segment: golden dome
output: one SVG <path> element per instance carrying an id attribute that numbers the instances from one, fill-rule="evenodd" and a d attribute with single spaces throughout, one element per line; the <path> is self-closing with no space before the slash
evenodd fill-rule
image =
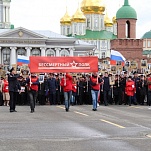
<path id="1" fill-rule="evenodd" d="M 67 9 L 66 8 L 66 12 L 64 16 L 60 19 L 60 23 L 64 25 L 71 25 L 71 17 L 68 13 Z"/>
<path id="2" fill-rule="evenodd" d="M 83 22 L 81 23 L 86 22 L 86 18 L 83 13 L 80 9 L 80 6 L 72 17 L 72 22 Z"/>
<path id="3" fill-rule="evenodd" d="M 104 22 L 105 26 L 110 27 L 114 26 L 113 25 L 113 23 L 111 19 L 109 18 L 107 12 L 104 19 Z"/>
<path id="4" fill-rule="evenodd" d="M 102 14 L 105 10 L 105 5 L 103 4 L 103 0 L 83 0 L 81 4 L 81 9 L 84 14 L 94 14 L 92 13 L 98 14 Z"/>
<path id="5" fill-rule="evenodd" d="M 116 24 L 117 23 L 116 18 L 116 17 L 115 15 L 112 19 L 113 24 Z"/>

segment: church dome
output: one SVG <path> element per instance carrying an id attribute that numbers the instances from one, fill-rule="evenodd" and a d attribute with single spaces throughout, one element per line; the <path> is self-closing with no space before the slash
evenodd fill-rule
<path id="1" fill-rule="evenodd" d="M 72 22 L 86 22 L 86 18 L 83 13 L 80 9 L 80 6 L 72 17 Z"/>
<path id="2" fill-rule="evenodd" d="M 101 14 L 105 11 L 105 7 L 103 3 L 103 0 L 83 0 L 81 4 L 81 9 L 84 14 Z"/>
<path id="3" fill-rule="evenodd" d="M 113 24 L 116 24 L 117 23 L 116 18 L 116 17 L 115 15 L 112 19 Z"/>
<path id="4" fill-rule="evenodd" d="M 151 30 L 147 32 L 143 35 L 142 39 L 151 39 Z"/>
<path id="5" fill-rule="evenodd" d="M 133 8 L 129 5 L 129 1 L 127 0 L 125 0 L 124 5 L 117 11 L 116 15 L 116 19 L 137 19 L 137 14 L 134 8 Z"/>
<path id="6" fill-rule="evenodd" d="M 60 23 L 64 25 L 71 25 L 71 17 L 68 13 L 67 9 L 66 8 L 66 12 L 64 16 L 60 19 Z"/>
<path id="7" fill-rule="evenodd" d="M 111 19 L 109 18 L 107 12 L 104 19 L 104 22 L 105 26 L 110 27 L 114 26 L 113 25 L 113 23 Z"/>

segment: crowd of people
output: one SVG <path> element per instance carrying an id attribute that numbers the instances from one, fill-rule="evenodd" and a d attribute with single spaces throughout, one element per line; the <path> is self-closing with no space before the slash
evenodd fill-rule
<path id="1" fill-rule="evenodd" d="M 10 107 L 9 112 L 16 112 L 16 105 L 29 105 L 31 113 L 35 112 L 35 104 L 44 105 L 58 105 L 65 104 L 65 111 L 68 112 L 71 105 L 84 105 L 82 104 L 92 105 L 92 110 L 97 112 L 97 107 L 101 104 L 107 106 L 111 104 L 120 105 L 127 105 L 131 106 L 132 104 L 136 105 L 138 104 L 143 105 L 145 104 L 151 106 L 151 74 L 145 75 L 136 73 L 132 76 L 128 76 L 127 72 L 125 72 L 120 75 L 115 75 L 105 72 L 104 75 L 96 73 L 88 74 L 74 75 L 70 73 L 58 73 L 60 74 L 53 73 L 36 75 L 36 73 L 31 73 L 25 77 L 21 74 L 16 74 L 15 68 L 11 68 L 10 73 L 2 77 L 0 81 L 0 105 L 2 105 Z"/>

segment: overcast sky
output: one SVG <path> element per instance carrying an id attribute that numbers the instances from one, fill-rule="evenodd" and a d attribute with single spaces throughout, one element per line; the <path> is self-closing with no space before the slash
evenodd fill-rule
<path id="1" fill-rule="evenodd" d="M 49 30 L 58 33 L 60 33 L 60 19 L 62 18 L 66 11 L 66 6 L 68 7 L 68 11 L 71 16 L 74 14 L 78 7 L 78 1 L 83 1 L 81 0 L 12 0 L 11 3 L 10 12 L 10 16 L 11 24 L 15 24 L 15 28 L 19 27 L 23 27 L 28 29 L 31 30 Z M 141 38 L 145 32 L 150 31 L 151 29 L 151 9 L 150 0 L 129 0 L 130 5 L 136 10 L 138 19 L 137 22 L 137 38 Z M 108 14 L 111 18 L 116 15 L 116 13 L 120 6 L 124 5 L 124 0 L 104 0 L 104 2 L 107 8 Z"/>

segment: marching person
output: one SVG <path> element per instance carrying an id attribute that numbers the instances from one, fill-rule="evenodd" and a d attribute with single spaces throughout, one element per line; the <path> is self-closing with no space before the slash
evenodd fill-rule
<path id="1" fill-rule="evenodd" d="M 84 101 L 84 89 L 85 87 L 84 82 L 84 78 L 82 75 L 79 79 L 77 86 L 78 86 L 78 103 L 79 105 L 83 105 Z"/>
<path id="2" fill-rule="evenodd" d="M 46 99 L 48 95 L 47 93 L 46 95 L 47 91 L 47 87 L 46 89 L 47 85 L 47 76 L 44 76 L 44 81 L 43 82 L 39 81 L 38 95 L 38 99 L 39 105 L 45 105 L 46 103 Z"/>
<path id="3" fill-rule="evenodd" d="M 97 111 L 97 106 L 98 98 L 100 87 L 100 83 L 102 82 L 100 78 L 98 77 L 97 73 L 93 73 L 90 79 L 91 91 L 92 99 L 93 109 L 91 110 L 96 111 Z"/>
<path id="4" fill-rule="evenodd" d="M 19 94 L 18 92 L 18 97 L 17 101 L 18 105 L 24 105 L 27 98 L 26 97 L 26 89 L 25 85 L 26 85 L 25 81 L 23 80 L 23 76 L 20 76 L 18 79 L 18 81 L 21 87 L 21 90 Z"/>
<path id="5" fill-rule="evenodd" d="M 2 83 L 3 79 L 4 78 L 0 77 L 0 106 L 4 105 L 3 104 L 3 100 L 2 91 Z"/>
<path id="6" fill-rule="evenodd" d="M 144 102 L 147 90 L 147 82 L 144 75 L 141 75 L 140 77 L 140 81 L 138 87 L 139 87 L 140 95 L 140 105 L 144 105 Z"/>
<path id="7" fill-rule="evenodd" d="M 122 81 L 120 75 L 115 75 L 115 83 L 113 87 L 114 87 L 114 100 L 116 106 L 117 104 L 120 105 L 122 104 Z"/>
<path id="8" fill-rule="evenodd" d="M 65 77 L 64 76 L 61 72 L 59 75 L 60 83 L 60 104 L 63 104 L 64 106 L 64 96 L 63 87 L 61 85 L 61 79 Z"/>
<path id="9" fill-rule="evenodd" d="M 91 92 L 90 79 L 91 75 L 90 74 L 86 76 L 86 101 L 87 99 L 86 104 L 92 105 L 92 97 Z"/>
<path id="10" fill-rule="evenodd" d="M 120 104 L 124 104 L 123 103 L 127 104 L 125 90 L 127 77 L 125 74 L 127 72 L 123 72 L 125 73 L 121 75 L 120 85 L 121 89 L 121 98 L 120 102 L 121 100 Z"/>
<path id="11" fill-rule="evenodd" d="M 122 101 L 124 104 L 125 105 L 129 104 L 128 103 L 128 95 L 127 97 L 125 89 L 126 87 L 126 83 L 128 78 L 128 74 L 125 70 L 123 77 L 122 78 L 122 94 L 123 92 L 122 96 L 123 94 Z"/>
<path id="12" fill-rule="evenodd" d="M 37 97 L 38 87 L 39 83 L 39 79 L 36 75 L 35 73 L 31 73 L 31 77 L 30 75 L 29 78 L 26 79 L 26 83 L 28 84 L 28 96 L 30 103 L 31 112 L 32 114 L 35 110 L 35 105 Z"/>
<path id="13" fill-rule="evenodd" d="M 103 104 L 104 100 L 103 93 L 103 75 L 101 75 L 103 74 L 99 75 L 102 82 L 101 86 L 100 84 L 100 89 L 99 100 L 99 104 Z"/>
<path id="14" fill-rule="evenodd" d="M 107 72 L 105 72 L 105 74 L 103 78 L 103 82 L 104 80 L 103 85 L 103 89 L 104 101 L 104 105 L 107 106 L 108 106 L 108 104 L 111 98 L 111 92 L 110 83 L 109 76 Z"/>
<path id="15" fill-rule="evenodd" d="M 72 106 L 76 104 L 76 100 L 77 90 L 77 82 L 76 77 L 73 77 L 72 84 L 72 93 L 71 102 Z"/>
<path id="16" fill-rule="evenodd" d="M 57 83 L 55 77 L 54 79 L 54 75 L 55 74 L 51 73 L 50 72 L 49 77 L 47 81 L 47 88 L 45 89 L 49 90 L 49 99 L 50 105 L 56 105 L 56 97 Z"/>
<path id="17" fill-rule="evenodd" d="M 147 79 L 147 83 L 148 89 L 147 94 L 148 92 L 147 96 L 148 94 L 148 105 L 151 106 L 151 73 L 147 76 L 149 76 Z"/>
<path id="18" fill-rule="evenodd" d="M 72 76 L 67 73 L 66 73 L 62 79 L 61 80 L 61 85 L 63 88 L 64 93 L 65 105 L 65 109 L 67 113 L 69 110 L 71 97 L 72 95 Z"/>
<path id="19" fill-rule="evenodd" d="M 10 102 L 10 112 L 18 112 L 14 109 L 16 108 L 16 104 L 18 92 L 18 90 L 21 90 L 19 83 L 17 79 L 20 75 L 18 74 L 16 74 L 16 72 L 14 68 L 13 67 L 10 71 L 10 74 L 8 76 L 8 82 L 9 88 Z"/>
<path id="20" fill-rule="evenodd" d="M 135 82 L 136 92 L 133 97 L 133 101 L 136 106 L 139 102 L 140 105 L 140 94 L 138 84 L 139 86 L 140 78 L 138 77 L 138 73 L 136 72 L 134 72 L 134 76 L 132 80 Z"/>
<path id="21" fill-rule="evenodd" d="M 131 106 L 132 100 L 133 97 L 136 92 L 135 82 L 133 81 L 131 76 L 129 76 L 127 81 L 126 84 L 126 89 L 125 87 L 126 94 L 128 97 L 128 102 L 129 106 Z"/>
<path id="22" fill-rule="evenodd" d="M 60 80 L 59 74 L 57 74 L 56 77 L 56 85 L 57 83 L 56 92 L 56 104 L 60 105 L 61 104 L 60 95 L 61 91 Z"/>
<path id="23" fill-rule="evenodd" d="M 9 87 L 8 83 L 8 79 L 7 75 L 6 75 L 3 80 L 2 83 L 2 90 L 3 96 L 4 106 L 9 106 L 9 102 L 10 98 L 9 91 L 8 87 Z"/>
<path id="24" fill-rule="evenodd" d="M 19 103 L 18 101 L 19 105 L 23 105 L 27 104 L 27 91 L 26 82 L 25 84 L 26 79 L 22 76 L 20 76 L 19 79 L 18 78 L 21 88 L 21 93 L 19 95 L 19 99 L 18 97 Z"/>

